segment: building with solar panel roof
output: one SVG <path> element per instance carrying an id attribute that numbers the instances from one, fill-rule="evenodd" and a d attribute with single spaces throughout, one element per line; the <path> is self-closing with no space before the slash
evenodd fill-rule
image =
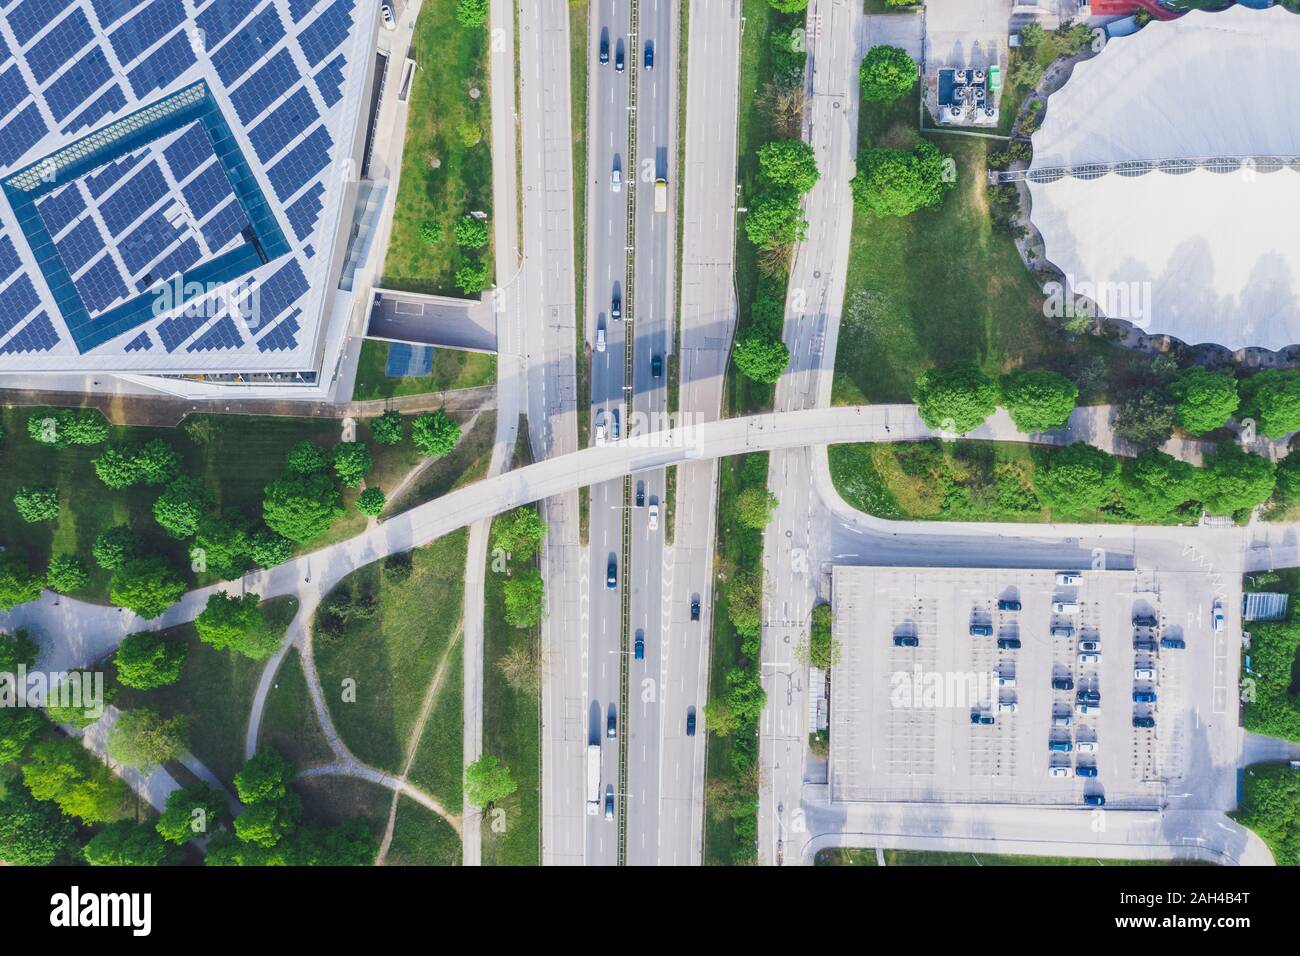
<path id="1" fill-rule="evenodd" d="M 373 54 L 379 5 L 359 0 L 0 0 L 0 376 L 11 386 L 16 372 L 30 388 L 78 375 L 114 375 L 178 394 L 211 395 L 224 384 L 315 391 L 337 363 L 352 313 L 352 292 L 340 290 L 340 277 L 359 202 L 359 171 L 376 73 Z"/>

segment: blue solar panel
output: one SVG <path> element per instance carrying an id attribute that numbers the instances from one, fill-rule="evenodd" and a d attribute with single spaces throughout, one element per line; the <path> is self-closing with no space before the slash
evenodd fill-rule
<path id="1" fill-rule="evenodd" d="M 269 4 L 232 37 L 210 58 L 223 83 L 229 86 L 258 62 L 268 56 L 273 48 L 286 34 L 275 6 Z"/>
<path id="2" fill-rule="evenodd" d="M 12 241 L 6 236 L 0 233 L 0 282 L 4 281 L 21 266 L 21 260 Z"/>
<path id="3" fill-rule="evenodd" d="M 70 183 L 39 199 L 37 203 L 38 212 L 50 235 L 56 236 L 85 209 L 85 203 L 75 183 Z"/>
<path id="4" fill-rule="evenodd" d="M 129 353 L 139 351 L 149 351 L 152 347 L 152 340 L 149 335 L 148 331 L 143 331 L 124 347 L 124 351 Z"/>
<path id="5" fill-rule="evenodd" d="M 96 123 L 103 118 L 125 107 L 127 101 L 125 95 L 116 83 L 102 94 L 89 106 L 76 116 L 69 124 L 62 129 L 63 134 L 71 134 Z"/>
<path id="6" fill-rule="evenodd" d="M 0 335 L 7 333 L 39 306 L 40 300 L 31 281 L 24 273 L 0 293 Z"/>
<path id="7" fill-rule="evenodd" d="M 230 99 L 241 121 L 247 125 L 263 112 L 297 81 L 299 73 L 292 56 L 287 49 L 282 49 L 240 85 L 231 95 Z"/>
<path id="8" fill-rule="evenodd" d="M 250 132 L 250 140 L 260 160 L 264 163 L 268 162 L 320 117 L 306 88 L 302 87 L 273 111 Z"/>
<path id="9" fill-rule="evenodd" d="M 303 186 L 328 165 L 332 140 L 323 124 L 275 165 L 268 173 L 272 185 L 282 202 L 287 201 Z"/>
<path id="10" fill-rule="evenodd" d="M 88 175 L 85 180 L 86 186 L 92 197 L 97 199 L 105 193 L 128 173 L 138 166 L 144 157 L 144 151 L 115 160 L 101 169 Z"/>
<path id="11" fill-rule="evenodd" d="M 295 23 L 300 22 L 317 4 L 320 0 L 290 0 L 290 13 Z"/>
<path id="12" fill-rule="evenodd" d="M 80 222 L 56 243 L 56 248 L 69 274 L 76 273 L 105 249 L 105 243 L 93 219 L 87 217 Z"/>
<path id="13" fill-rule="evenodd" d="M 197 122 L 193 124 L 163 151 L 172 175 L 178 182 L 182 182 L 206 161 L 214 156 L 212 145 L 202 125 Z"/>
<path id="14" fill-rule="evenodd" d="M 230 183 L 223 168 L 218 164 L 211 164 L 181 190 L 195 219 L 202 219 L 228 197 L 232 194 Z"/>
<path id="15" fill-rule="evenodd" d="M 84 102 L 91 97 L 112 78 L 113 72 L 102 49 L 96 45 L 88 55 L 80 58 L 44 91 L 45 100 L 56 120 L 61 122 Z"/>
<path id="16" fill-rule="evenodd" d="M 42 310 L 26 327 L 16 334 L 0 351 L 4 354 L 23 353 L 35 351 L 47 351 L 58 344 L 59 337 L 48 315 Z"/>
<path id="17" fill-rule="evenodd" d="M 136 275 L 155 260 L 184 234 L 170 223 L 160 210 L 147 217 L 124 238 L 117 243 L 129 275 Z"/>
<path id="18" fill-rule="evenodd" d="M 295 348 L 297 344 L 296 334 L 300 327 L 298 320 L 301 315 L 300 311 L 295 309 L 256 342 L 259 352 L 276 351 Z"/>
<path id="19" fill-rule="evenodd" d="M 125 65 L 133 61 L 183 22 L 185 18 L 185 11 L 181 0 L 154 0 L 151 4 L 132 17 L 111 33 L 110 40 L 120 62 Z"/>
<path id="20" fill-rule="evenodd" d="M 314 67 L 336 50 L 347 37 L 352 25 L 352 0 L 338 0 L 325 10 L 305 29 L 299 35 L 300 46 L 309 63 Z"/>
<path id="21" fill-rule="evenodd" d="M 0 65 L 10 60 L 11 52 L 7 44 L 1 35 L 0 38 Z"/>
<path id="22" fill-rule="evenodd" d="M 255 331 L 263 327 L 278 317 L 308 291 L 309 287 L 306 279 L 296 260 L 291 259 L 273 275 L 262 282 L 256 291 L 249 323 L 250 328 Z"/>
<path id="23" fill-rule="evenodd" d="M 228 35 L 257 7 L 260 0 L 218 0 L 197 16 L 195 22 L 205 39 L 206 49 L 211 51 Z"/>
<path id="24" fill-rule="evenodd" d="M 139 288 L 143 291 L 157 282 L 169 279 L 185 271 L 195 264 L 202 256 L 202 252 L 193 238 L 186 238 L 179 246 L 151 268 L 149 273 L 141 279 Z"/>
<path id="25" fill-rule="evenodd" d="M 156 162 L 151 161 L 146 167 L 132 177 L 100 205 L 100 211 L 111 236 L 117 236 L 168 193 L 167 184 Z"/>
<path id="26" fill-rule="evenodd" d="M 156 330 L 164 345 L 167 352 L 172 352 L 209 320 L 210 315 L 202 311 L 202 304 L 196 303 L 193 313 L 183 312 L 177 316 L 166 319 L 159 323 Z"/>
<path id="27" fill-rule="evenodd" d="M 15 63 L 0 76 L 0 117 L 6 116 L 25 99 L 29 92 L 27 84 L 21 73 L 19 66 Z"/>
<path id="28" fill-rule="evenodd" d="M 6 15 L 19 46 L 25 46 L 28 41 L 59 16 L 68 6 L 67 0 L 25 0 Z"/>
<path id="29" fill-rule="evenodd" d="M 44 136 L 47 130 L 36 103 L 32 102 L 0 129 L 0 166 L 8 166 L 14 163 Z"/>
<path id="30" fill-rule="evenodd" d="M 318 89 L 327 106 L 331 107 L 341 100 L 342 96 L 341 90 L 344 80 L 343 70 L 347 59 L 340 53 L 317 72 L 314 77 Z"/>
<path id="31" fill-rule="evenodd" d="M 92 4 L 102 29 L 106 30 L 119 20 L 126 16 L 132 11 L 143 4 L 146 0 L 92 0 Z"/>
<path id="32" fill-rule="evenodd" d="M 227 315 L 220 319 L 206 332 L 187 347 L 186 351 L 191 352 L 240 348 L 243 344 L 243 339 L 239 334 L 232 319 Z"/>
<path id="33" fill-rule="evenodd" d="M 297 240 L 303 240 L 313 232 L 323 206 L 324 185 L 319 182 L 285 210 Z"/>
<path id="34" fill-rule="evenodd" d="M 206 223 L 202 226 L 202 234 L 208 246 L 214 253 L 220 250 L 243 230 L 249 224 L 242 208 L 236 200 L 232 198 Z"/>
<path id="35" fill-rule="evenodd" d="M 27 51 L 26 60 L 37 83 L 43 83 L 57 72 L 95 37 L 92 28 L 81 8 L 75 8 L 72 13 L 51 30 Z"/>
<path id="36" fill-rule="evenodd" d="M 88 312 L 93 314 L 101 311 L 115 301 L 127 295 L 128 290 L 120 275 L 116 265 L 108 255 L 101 258 L 76 280 L 74 284 Z"/>
<path id="37" fill-rule="evenodd" d="M 184 30 L 176 33 L 130 71 L 128 77 L 137 98 L 143 98 L 153 90 L 164 88 L 197 62 L 189 39 Z"/>

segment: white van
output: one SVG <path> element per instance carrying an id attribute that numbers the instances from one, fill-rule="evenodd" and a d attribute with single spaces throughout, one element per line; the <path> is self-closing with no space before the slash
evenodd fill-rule
<path id="1" fill-rule="evenodd" d="M 1081 703 L 1076 705 L 1076 712 L 1081 716 L 1097 715 L 1100 711 L 1100 705 L 1093 703 Z"/>
<path id="2" fill-rule="evenodd" d="M 1050 767 L 1050 777 L 1055 778 L 1066 778 L 1071 776 L 1071 772 L 1069 767 L 1059 766 Z"/>
<path id="3" fill-rule="evenodd" d="M 597 412 L 596 421 L 596 425 L 595 442 L 597 446 L 603 446 L 605 443 L 605 411 L 602 409 Z"/>
<path id="4" fill-rule="evenodd" d="M 1150 668 L 1136 668 L 1133 673 L 1133 677 L 1135 681 L 1154 681 L 1156 677 L 1155 671 Z"/>
<path id="5" fill-rule="evenodd" d="M 997 712 L 1002 713 L 1016 713 L 1018 710 L 1018 703 L 1011 701 L 1006 701 L 997 703 Z"/>
<path id="6" fill-rule="evenodd" d="M 1075 602 L 1061 602 L 1053 602 L 1052 607 L 1053 612 L 1059 614 L 1076 614 L 1079 610 L 1079 605 Z"/>
<path id="7" fill-rule="evenodd" d="M 612 169 L 611 180 L 611 190 L 616 193 L 621 192 L 621 170 L 616 166 Z"/>
<path id="8" fill-rule="evenodd" d="M 1087 753 L 1089 754 L 1096 753 L 1098 748 L 1096 741 L 1082 741 L 1076 744 L 1076 750 L 1080 753 Z"/>
<path id="9" fill-rule="evenodd" d="M 1088 665 L 1090 664 L 1094 665 L 1100 663 L 1100 657 L 1099 653 L 1093 652 L 1086 652 L 1078 654 L 1078 664 Z"/>
<path id="10" fill-rule="evenodd" d="M 598 328 L 596 335 L 596 351 L 602 353 L 606 351 L 606 336 L 604 328 Z"/>

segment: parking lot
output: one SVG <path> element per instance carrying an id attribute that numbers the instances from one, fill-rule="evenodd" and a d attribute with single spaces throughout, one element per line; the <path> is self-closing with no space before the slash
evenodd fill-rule
<path id="1" fill-rule="evenodd" d="M 832 680 L 830 781 L 832 800 L 1022 803 L 1083 806 L 1089 794 L 1111 806 L 1152 807 L 1203 788 L 1207 802 L 1224 799 L 1237 747 L 1236 678 L 1240 648 L 1240 582 L 1224 582 L 1224 627 L 1214 630 L 1213 594 L 1202 573 L 1080 570 L 1072 581 L 1053 570 L 914 569 L 835 567 L 833 582 L 834 631 L 843 651 Z"/>

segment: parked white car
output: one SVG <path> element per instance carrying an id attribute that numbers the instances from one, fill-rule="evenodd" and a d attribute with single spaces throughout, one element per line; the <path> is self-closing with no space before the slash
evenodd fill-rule
<path id="1" fill-rule="evenodd" d="M 1098 664 L 1100 661 L 1100 654 L 1095 652 L 1087 652 L 1078 654 L 1078 664 Z"/>
<path id="2" fill-rule="evenodd" d="M 653 503 L 649 506 L 648 513 L 648 530 L 653 531 L 658 530 L 659 516 L 659 507 L 657 503 Z"/>
<path id="3" fill-rule="evenodd" d="M 1215 599 L 1212 606 L 1212 613 L 1213 631 L 1220 632 L 1225 628 L 1226 617 L 1221 599 Z"/>
<path id="4" fill-rule="evenodd" d="M 1096 741 L 1081 741 L 1076 744 L 1076 752 L 1092 754 L 1097 752 L 1098 747 Z"/>

